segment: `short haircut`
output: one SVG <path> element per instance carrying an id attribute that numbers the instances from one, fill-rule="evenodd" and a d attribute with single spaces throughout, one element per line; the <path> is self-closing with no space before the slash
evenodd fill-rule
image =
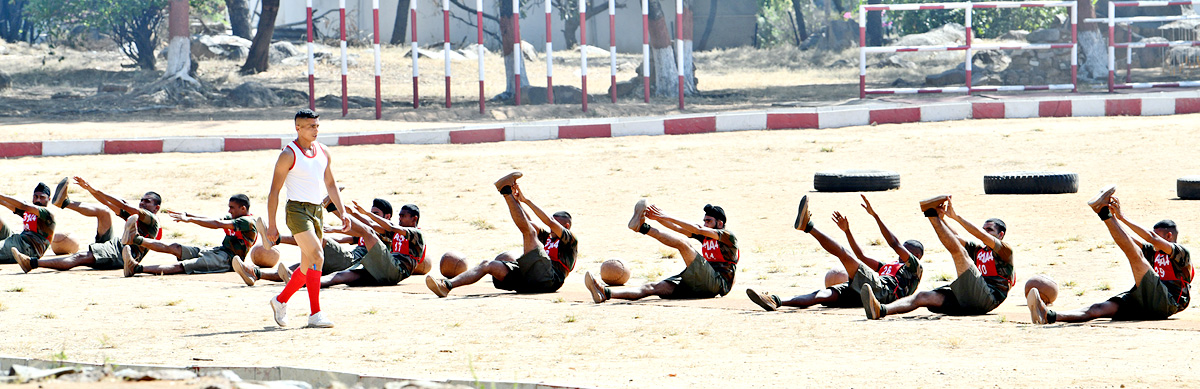
<path id="1" fill-rule="evenodd" d="M 36 187 L 35 186 L 34 194 L 41 193 L 43 193 L 49 196 L 53 193 L 51 191 L 49 187 L 49 186 L 44 183 L 38 183 Z"/>
<path id="2" fill-rule="evenodd" d="M 420 211 L 418 207 L 414 204 L 407 204 L 401 207 L 400 213 L 404 215 L 408 215 L 412 217 L 420 217 Z"/>
<path id="3" fill-rule="evenodd" d="M 320 117 L 320 115 L 314 111 L 309 109 L 300 109 L 295 115 L 295 119 L 316 119 Z"/>
<path id="4" fill-rule="evenodd" d="M 149 196 L 156 206 L 161 206 L 162 201 L 162 197 L 158 193 L 151 191 L 147 192 L 146 192 L 144 196 Z"/>
<path id="5" fill-rule="evenodd" d="M 1006 226 L 1005 222 L 998 218 L 993 218 L 986 220 L 986 222 L 990 222 L 996 225 L 997 229 L 1000 233 L 1005 233 L 1006 231 Z"/>
<path id="6" fill-rule="evenodd" d="M 918 250 L 923 254 L 924 250 L 923 244 L 919 241 L 914 239 L 915 240 L 909 240 L 904 242 L 903 245 Z M 918 253 L 912 253 L 910 249 L 910 253 L 915 255 Z"/>
<path id="7" fill-rule="evenodd" d="M 561 211 L 554 213 L 552 216 L 554 217 L 563 218 L 569 221 L 573 220 L 572 219 L 572 216 L 566 211 Z"/>
<path id="8" fill-rule="evenodd" d="M 393 209 L 391 204 L 386 200 L 381 198 L 377 198 L 373 200 L 372 206 L 375 208 L 378 208 L 381 212 L 390 217 L 393 213 Z"/>
<path id="9" fill-rule="evenodd" d="M 248 209 L 250 208 L 250 200 L 247 195 L 243 194 L 237 194 L 233 196 L 228 200 L 244 207 Z"/>
<path id="10" fill-rule="evenodd" d="M 1164 219 L 1154 224 L 1153 229 L 1167 229 L 1173 233 L 1177 233 L 1177 227 L 1176 223 L 1172 220 L 1168 219 Z"/>

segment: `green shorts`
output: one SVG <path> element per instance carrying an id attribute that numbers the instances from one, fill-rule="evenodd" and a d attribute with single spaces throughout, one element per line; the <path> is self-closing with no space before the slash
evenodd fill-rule
<path id="1" fill-rule="evenodd" d="M 366 254 L 367 250 L 361 246 L 355 246 L 351 250 L 330 238 L 325 238 L 322 245 L 324 260 L 322 268 L 322 275 L 326 275 L 346 270 L 350 270 L 358 265 Z"/>
<path id="2" fill-rule="evenodd" d="M 409 277 L 416 262 L 406 255 L 393 254 L 381 244 L 377 244 L 368 250 L 361 263 L 362 269 L 366 274 L 356 285 L 386 286 L 395 285 Z"/>
<path id="3" fill-rule="evenodd" d="M 16 262 L 11 253 L 11 248 L 16 248 L 18 252 L 26 255 L 32 258 L 40 258 L 42 255 L 19 234 L 14 234 L 9 230 L 7 226 L 0 226 L 0 239 L 3 239 L 3 243 L 0 246 L 0 264 L 15 264 Z"/>
<path id="4" fill-rule="evenodd" d="M 95 262 L 88 266 L 97 270 L 114 270 L 123 268 L 123 260 L 121 254 L 122 245 L 120 243 L 120 237 L 113 237 L 113 229 L 109 228 L 105 233 L 96 236 L 96 242 L 92 244 L 88 245 L 88 250 L 91 252 Z"/>
<path id="5" fill-rule="evenodd" d="M 538 248 L 525 253 L 514 262 L 500 261 L 509 268 L 509 273 L 503 280 L 493 279 L 494 286 L 499 289 L 514 291 L 518 293 L 549 293 L 556 292 L 563 284 L 565 280 L 565 275 L 558 274 L 555 270 L 550 259 L 543 249 Z"/>
<path id="6" fill-rule="evenodd" d="M 200 248 L 192 246 L 183 246 L 181 260 L 186 274 L 201 274 L 231 272 L 233 270 L 231 262 L 234 254 L 222 247 L 212 247 L 202 250 Z"/>
<path id="7" fill-rule="evenodd" d="M 1182 310 L 1171 297 L 1166 287 L 1152 270 L 1146 272 L 1140 283 L 1128 291 L 1117 295 L 1108 300 L 1118 304 L 1118 308 L 1112 320 L 1164 320 Z"/>
<path id="8" fill-rule="evenodd" d="M 824 303 L 822 305 L 833 308 L 862 308 L 860 293 L 863 285 L 870 285 L 878 301 L 882 304 L 890 303 L 896 300 L 896 296 L 886 290 L 881 278 L 877 272 L 869 268 L 864 264 L 860 263 L 851 281 L 832 286 L 828 288 L 838 294 L 836 301 Z"/>
<path id="9" fill-rule="evenodd" d="M 993 288 L 983 279 L 977 267 L 972 266 L 951 284 L 934 289 L 933 292 L 941 294 L 944 298 L 943 304 L 939 307 L 927 307 L 932 312 L 955 316 L 984 315 L 988 313 L 1000 305 L 1004 301 L 995 297 Z"/>
<path id="10" fill-rule="evenodd" d="M 731 287 L 701 255 L 697 254 L 691 263 L 679 274 L 668 278 L 662 281 L 674 284 L 675 288 L 672 293 L 664 298 L 679 299 L 708 298 L 725 295 L 730 291 Z"/>
<path id="11" fill-rule="evenodd" d="M 306 231 L 314 231 L 318 241 L 323 241 L 323 231 L 322 226 L 324 210 L 319 205 L 289 200 L 286 204 L 285 209 L 285 222 L 293 236 L 298 235 Z"/>

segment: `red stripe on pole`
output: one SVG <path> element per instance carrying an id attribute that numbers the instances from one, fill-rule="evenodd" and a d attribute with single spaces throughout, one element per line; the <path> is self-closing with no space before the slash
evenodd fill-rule
<path id="1" fill-rule="evenodd" d="M 8 158 L 28 156 L 41 156 L 43 152 L 42 142 L 0 142 L 0 158 Z"/>
<path id="2" fill-rule="evenodd" d="M 381 75 L 376 73 L 375 80 L 375 109 L 376 111 L 375 116 L 377 120 L 381 119 L 381 112 L 382 108 L 381 97 Z M 379 11 L 377 7 L 372 9 L 373 27 L 373 42 L 375 45 L 379 45 Z M 380 55 L 380 53 L 376 53 L 376 55 Z"/>
<path id="3" fill-rule="evenodd" d="M 664 120 L 664 133 L 670 135 L 705 133 L 716 132 L 716 121 L 715 117 L 710 116 L 703 117 L 676 119 L 668 119 Z"/>
<path id="4" fill-rule="evenodd" d="M 611 137 L 611 124 L 596 124 L 594 125 L 568 125 L 559 127 L 558 135 L 558 139 L 600 138 L 598 137 Z"/>
<path id="5" fill-rule="evenodd" d="M 1068 100 L 1064 100 L 1060 101 L 1043 101 L 1039 102 L 1039 117 L 1071 117 L 1073 109 L 1072 101 Z"/>
<path id="6" fill-rule="evenodd" d="M 819 115 L 816 113 L 783 113 L 779 114 L 767 114 L 767 129 L 773 130 L 784 129 L 812 129 L 819 128 Z"/>
<path id="7" fill-rule="evenodd" d="M 586 62 L 587 58 L 586 52 L 581 48 L 587 45 L 586 34 L 587 28 L 586 30 L 587 23 L 586 12 L 581 11 L 579 14 L 581 22 L 580 25 L 580 45 L 581 61 Z M 582 112 L 588 112 L 588 99 L 587 78 L 586 67 L 581 77 L 582 89 Z"/>
<path id="8" fill-rule="evenodd" d="M 610 47 L 615 48 L 616 44 L 616 32 L 615 15 L 610 14 Z M 611 88 L 610 92 L 611 96 L 611 100 L 614 105 L 617 101 L 616 88 L 617 90 L 617 79 L 615 69 L 611 75 Z M 615 60 L 615 58 L 610 58 L 610 63 Z M 610 55 L 612 55 L 612 51 L 610 51 Z"/>
<path id="9" fill-rule="evenodd" d="M 410 9 L 411 25 L 411 40 L 414 44 L 418 42 L 417 31 L 417 14 L 415 9 Z M 412 85 L 413 91 L 413 108 L 415 109 L 419 108 L 419 77 L 414 76 Z M 414 50 L 411 54 L 414 59 L 414 67 L 417 64 L 419 53 L 415 52 L 415 46 Z M 418 69 L 413 69 L 414 74 Z"/>
<path id="10" fill-rule="evenodd" d="M 224 138 L 223 151 L 240 151 L 263 150 L 277 150 L 282 148 L 282 138 Z"/>
<path id="11" fill-rule="evenodd" d="M 450 131 L 450 140 L 452 144 L 484 143 L 495 142 L 501 142 L 505 140 L 505 132 L 504 128 L 499 128 L 495 129 L 484 129 L 464 130 Z"/>
<path id="12" fill-rule="evenodd" d="M 683 38 L 683 9 L 678 9 L 676 13 L 676 39 L 681 42 Z M 684 95 L 684 77 L 681 71 L 680 73 L 677 69 L 679 81 L 678 82 L 678 87 L 679 109 L 682 110 L 685 108 Z M 683 61 L 682 45 L 678 43 L 675 46 L 680 48 L 676 54 L 678 56 L 677 61 Z"/>
<path id="13" fill-rule="evenodd" d="M 483 14 L 481 9 L 477 11 L 477 42 L 481 47 L 484 43 L 483 26 Z M 480 79 L 479 82 L 479 107 L 481 115 L 485 113 L 485 93 L 484 80 Z"/>
<path id="14" fill-rule="evenodd" d="M 395 134 L 391 133 L 385 134 L 377 134 L 357 135 L 343 136 L 339 137 L 338 144 L 342 146 L 381 144 L 391 144 L 395 143 Z"/>
<path id="15" fill-rule="evenodd" d="M 1005 112 L 1004 103 L 973 103 L 972 106 L 973 113 L 972 118 L 977 119 L 1000 119 L 1005 117 Z"/>
<path id="16" fill-rule="evenodd" d="M 159 153 L 163 152 L 163 140 L 108 140 L 104 142 L 104 154 L 117 154 L 140 153 Z"/>
<path id="17" fill-rule="evenodd" d="M 905 123 L 919 122 L 921 116 L 919 107 L 913 107 L 909 108 L 882 109 L 869 111 L 869 123 L 880 124 Z"/>
<path id="18" fill-rule="evenodd" d="M 649 24 L 648 15 L 643 14 L 643 45 L 649 45 L 650 41 Z M 643 76 L 644 102 L 649 103 L 650 99 L 650 81 L 648 72 Z M 649 58 L 643 58 L 644 61 L 649 62 Z"/>
<path id="19" fill-rule="evenodd" d="M 519 72 L 523 67 L 521 64 L 523 64 L 523 48 L 521 44 L 520 26 L 519 1 L 514 0 L 514 14 L 512 15 L 514 31 L 514 50 L 513 54 L 514 58 L 515 88 L 516 105 L 520 106 L 522 102 L 522 91 L 521 76 Z M 585 25 L 583 22 L 581 26 Z"/>
<path id="20" fill-rule="evenodd" d="M 443 10 L 444 18 L 444 43 L 448 45 L 443 49 L 448 49 L 450 41 L 450 29 L 449 25 L 450 21 L 449 10 Z M 451 75 L 448 71 L 445 77 L 445 108 L 451 108 Z M 444 56 L 444 57 L 448 62 L 448 57 Z"/>
<path id="21" fill-rule="evenodd" d="M 348 113 L 348 85 L 347 76 L 344 72 L 341 76 L 342 90 L 342 116 L 345 117 Z M 340 42 L 344 45 L 346 41 L 346 34 L 345 11 L 345 7 L 339 7 L 339 24 Z M 346 62 L 347 58 L 342 58 L 341 61 Z"/>
<path id="22" fill-rule="evenodd" d="M 1106 116 L 1140 116 L 1142 110 L 1141 103 L 1142 103 L 1141 99 L 1123 99 L 1119 100 L 1109 100 L 1105 101 L 1105 112 Z"/>
<path id="23" fill-rule="evenodd" d="M 547 103 L 553 105 L 554 103 L 554 99 L 552 75 L 552 69 L 548 68 L 547 71 Z M 548 46 L 552 46 L 552 14 L 548 11 L 545 15 L 546 33 L 546 42 Z M 549 51 L 547 55 L 552 55 Z"/>
<path id="24" fill-rule="evenodd" d="M 306 22 L 307 34 L 306 40 L 309 44 L 313 42 L 313 32 L 312 7 L 306 7 Z M 308 75 L 309 89 L 309 110 L 315 110 L 315 79 L 311 71 Z M 313 60 L 310 51 L 308 59 L 309 63 Z"/>

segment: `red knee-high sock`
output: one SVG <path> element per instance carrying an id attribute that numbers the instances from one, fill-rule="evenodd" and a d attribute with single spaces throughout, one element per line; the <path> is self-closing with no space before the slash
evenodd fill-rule
<path id="1" fill-rule="evenodd" d="M 321 271 L 310 270 L 307 275 L 307 284 L 306 286 L 308 291 L 310 306 L 310 313 L 313 314 L 320 313 L 319 296 L 321 277 Z"/>
<path id="2" fill-rule="evenodd" d="M 275 298 L 280 302 L 287 303 L 294 293 L 296 292 L 305 285 L 306 279 L 304 269 L 299 269 L 296 274 L 293 275 L 285 286 L 284 290 Z M 313 271 L 309 271 L 310 274 Z"/>

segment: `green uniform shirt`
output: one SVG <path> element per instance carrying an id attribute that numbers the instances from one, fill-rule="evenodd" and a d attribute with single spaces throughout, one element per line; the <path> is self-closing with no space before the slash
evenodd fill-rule
<path id="1" fill-rule="evenodd" d="M 880 265 L 879 269 L 876 269 L 884 286 L 894 294 L 897 298 L 908 296 L 915 292 L 920 282 L 920 276 L 922 271 L 922 267 L 917 258 L 911 255 L 907 262 L 897 262 Z"/>
<path id="2" fill-rule="evenodd" d="M 698 240 L 702 243 L 702 256 L 714 269 L 718 275 L 726 281 L 728 286 L 732 287 L 735 276 L 736 266 L 740 256 L 737 246 L 737 240 L 735 236 L 727 230 L 722 229 L 717 231 L 718 239 L 712 239 L 700 234 L 693 234 L 691 238 Z"/>
<path id="3" fill-rule="evenodd" d="M 409 227 L 400 227 L 400 232 L 395 232 L 391 240 L 391 252 L 395 255 L 401 255 L 409 257 L 419 263 L 423 261 L 425 256 L 425 245 L 423 241 L 423 235 L 419 228 Z"/>
<path id="4" fill-rule="evenodd" d="M 1015 283 L 1015 275 L 1011 257 L 1005 258 L 987 246 L 968 240 L 964 246 L 984 280 L 993 290 L 998 301 L 1003 301 L 1007 296 L 1010 289 Z"/>
<path id="5" fill-rule="evenodd" d="M 153 239 L 160 239 L 159 233 L 160 227 L 156 218 L 155 214 L 144 209 L 138 208 L 139 216 L 137 224 L 138 234 L 143 237 Z M 132 254 L 135 258 L 141 258 L 149 249 L 135 245 L 130 246 Z M 118 213 L 118 217 L 123 220 L 127 219 L 132 215 L 123 210 Z"/>
<path id="6" fill-rule="evenodd" d="M 381 233 L 376 231 L 376 235 L 380 242 L 386 247 L 390 249 L 392 246 L 393 242 L 392 238 L 394 234 L 388 231 L 386 231 Z M 358 237 L 354 237 L 354 243 L 358 246 L 365 246 L 365 242 L 362 238 Z"/>
<path id="7" fill-rule="evenodd" d="M 549 231 L 542 229 L 538 230 L 538 239 L 543 242 L 544 248 L 552 262 L 555 271 L 560 273 L 564 278 L 572 271 L 575 265 L 578 245 L 578 242 L 570 230 L 563 228 L 561 237 L 556 237 Z"/>
<path id="8" fill-rule="evenodd" d="M 1180 310 L 1187 307 L 1190 301 L 1190 284 L 1194 275 L 1194 271 L 1190 263 L 1190 253 L 1181 245 L 1173 243 L 1172 253 L 1168 255 L 1164 252 L 1156 250 L 1152 244 L 1142 244 L 1143 256 L 1152 264 L 1152 269 L 1166 288 Z"/>
<path id="9" fill-rule="evenodd" d="M 226 215 L 220 220 L 232 220 L 233 229 L 223 229 L 227 236 L 223 240 L 221 247 L 231 252 L 235 255 L 245 258 L 248 250 L 253 244 L 257 235 L 255 224 L 253 218 L 248 215 L 234 219 L 231 215 Z"/>
<path id="10" fill-rule="evenodd" d="M 36 214 L 28 213 L 19 209 L 13 213 L 23 218 L 23 222 L 24 230 L 21 235 L 24 241 L 34 248 L 37 252 L 41 253 L 45 252 L 53 235 L 56 224 L 53 214 L 48 211 L 45 207 L 37 207 L 38 211 Z"/>

